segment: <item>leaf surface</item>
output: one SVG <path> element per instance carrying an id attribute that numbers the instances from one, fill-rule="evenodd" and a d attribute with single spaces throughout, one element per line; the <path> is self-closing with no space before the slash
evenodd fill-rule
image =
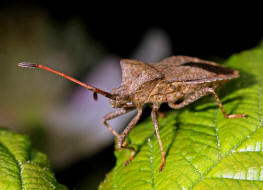
<path id="1" fill-rule="evenodd" d="M 205 97 L 181 110 L 171 111 L 165 114 L 165 118 L 159 118 L 159 124 L 161 137 L 166 154 L 166 164 L 162 172 L 158 172 L 161 161 L 161 156 L 158 141 L 150 118 L 135 127 L 130 133 L 128 138 L 131 145 L 137 149 L 136 156 L 133 161 L 126 166 L 122 165 L 129 156 L 130 152 L 126 149 L 115 153 L 117 160 L 115 168 L 107 175 L 105 180 L 100 185 L 99 190 L 164 190 L 189 189 L 263 189 L 263 123 L 262 114 L 263 88 L 262 84 L 263 78 L 263 47 L 257 47 L 257 48 L 234 55 L 228 60 L 226 66 L 231 67 L 240 71 L 240 78 L 231 81 L 222 88 L 219 93 L 220 98 L 225 108 L 228 113 L 245 113 L 249 118 L 225 119 L 223 115 L 212 97 Z"/>
<path id="2" fill-rule="evenodd" d="M 0 190 L 31 190 L 35 189 L 42 190 L 51 190 L 55 189 L 62 190 L 66 190 L 67 188 L 57 182 L 51 170 L 46 156 L 42 153 L 36 151 L 31 148 L 31 144 L 29 140 L 26 136 L 8 131 L 8 130 L 0 128 Z"/>

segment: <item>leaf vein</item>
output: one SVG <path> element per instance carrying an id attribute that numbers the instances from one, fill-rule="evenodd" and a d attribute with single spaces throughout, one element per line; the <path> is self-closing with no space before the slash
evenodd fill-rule
<path id="1" fill-rule="evenodd" d="M 217 144 L 218 154 L 218 158 L 222 157 L 221 156 L 221 148 L 220 141 L 218 133 L 217 123 L 218 115 L 218 109 L 216 109 L 215 114 L 214 124 L 215 132 L 217 140 Z"/>
<path id="2" fill-rule="evenodd" d="M 201 174 L 200 170 L 199 170 L 185 157 L 182 153 L 181 156 L 194 170 L 195 171 L 201 176 Z"/>

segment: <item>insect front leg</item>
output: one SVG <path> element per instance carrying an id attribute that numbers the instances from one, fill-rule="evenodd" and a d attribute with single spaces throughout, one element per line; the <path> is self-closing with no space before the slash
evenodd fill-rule
<path id="1" fill-rule="evenodd" d="M 215 98 L 217 103 L 218 103 L 218 105 L 224 115 L 225 118 L 230 118 L 230 119 L 234 118 L 247 117 L 247 115 L 245 114 L 230 114 L 232 115 L 227 114 L 219 98 L 215 92 L 214 89 L 210 88 L 207 88 L 207 92 L 211 93 Z"/>
<path id="2" fill-rule="evenodd" d="M 111 112 L 104 116 L 102 121 L 105 126 L 109 129 L 116 138 L 119 138 L 120 136 L 120 134 L 110 126 L 107 122 L 107 121 L 122 115 L 127 113 L 133 110 L 134 109 L 128 108 L 130 109 L 126 108 L 121 108 L 116 110 L 112 112 Z"/>
<path id="3" fill-rule="evenodd" d="M 152 111 L 151 114 L 153 124 L 155 128 L 156 133 L 160 147 L 162 161 L 160 166 L 159 171 L 163 171 L 162 170 L 165 164 L 165 154 L 162 142 L 160 137 L 159 128 L 157 117 L 158 109 L 159 109 L 159 105 L 153 105 Z"/>
<path id="4" fill-rule="evenodd" d="M 138 111 L 137 114 L 128 125 L 124 130 L 123 132 L 118 139 L 118 148 L 116 149 L 117 151 L 121 149 L 127 149 L 132 151 L 131 155 L 127 161 L 126 160 L 125 165 L 127 164 L 134 158 L 136 150 L 132 147 L 130 147 L 126 146 L 125 139 L 128 134 L 130 131 L 136 124 L 140 118 L 142 114 L 142 108 L 140 107 L 138 107 L 137 110 Z"/>

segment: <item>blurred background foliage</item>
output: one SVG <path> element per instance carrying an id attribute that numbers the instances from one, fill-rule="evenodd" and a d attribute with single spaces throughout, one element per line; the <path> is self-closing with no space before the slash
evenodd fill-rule
<path id="1" fill-rule="evenodd" d="M 35 147 L 48 154 L 59 182 L 66 185 L 71 189 L 95 189 L 115 163 L 113 152 L 113 136 L 101 123 L 101 117 L 112 110 L 108 104 L 108 100 L 100 96 L 98 101 L 94 102 L 90 92 L 61 78 L 42 71 L 18 68 L 17 63 L 25 61 L 43 64 L 64 72 L 81 80 L 108 91 L 120 84 L 121 76 L 119 62 L 120 58 L 136 58 L 147 62 L 156 61 L 168 56 L 180 54 L 222 61 L 230 55 L 255 46 L 259 43 L 263 35 L 260 26 L 252 22 L 250 17 L 261 19 L 260 15 L 244 15 L 242 10 L 236 10 L 234 18 L 229 16 L 234 10 L 225 8 L 219 11 L 212 9 L 196 9 L 182 8 L 166 4 L 155 5 L 150 9 L 139 4 L 130 4 L 121 8 L 119 4 L 102 4 L 97 5 L 75 3 L 41 1 L 35 2 L 4 1 L 0 2 L 0 125 L 29 135 Z M 110 123 L 120 131 L 134 113 L 132 113 L 114 121 Z M 149 114 L 145 111 L 145 117 Z"/>

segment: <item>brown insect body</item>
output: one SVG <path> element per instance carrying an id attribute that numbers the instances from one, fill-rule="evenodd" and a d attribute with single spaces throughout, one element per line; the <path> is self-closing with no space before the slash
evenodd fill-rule
<path id="1" fill-rule="evenodd" d="M 175 102 L 180 99 L 186 99 L 201 89 L 206 88 L 206 87 L 216 89 L 229 80 L 239 77 L 238 71 L 226 68 L 215 63 L 195 58 L 184 56 L 174 56 L 165 59 L 159 63 L 147 64 L 140 61 L 124 59 L 121 62 L 123 77 L 121 86 L 112 91 L 113 94 L 117 94 L 121 97 L 124 97 L 121 105 L 124 106 L 126 102 L 135 106 L 147 103 L 156 103 Z M 111 100 L 112 107 L 116 108 L 117 103 L 114 103 L 114 100 Z"/>
<path id="2" fill-rule="evenodd" d="M 239 77 L 238 71 L 226 68 L 213 62 L 208 61 L 197 58 L 185 56 L 174 56 L 165 59 L 157 63 L 147 64 L 141 61 L 124 59 L 121 60 L 122 76 L 122 83 L 120 87 L 113 89 L 111 93 L 109 93 L 86 84 L 64 74 L 44 66 L 35 64 L 25 63 L 20 63 L 19 66 L 26 67 L 37 67 L 54 73 L 66 78 L 83 86 L 94 92 L 94 99 L 96 99 L 98 93 L 107 97 L 110 98 L 110 103 L 113 108 L 119 108 L 103 117 L 103 122 L 105 125 L 118 139 L 117 150 L 125 148 L 132 151 L 130 158 L 125 162 L 127 163 L 131 161 L 135 154 L 135 149 L 126 145 L 125 138 L 129 132 L 138 121 L 142 113 L 142 108 L 144 104 L 148 103 L 152 104 L 152 112 L 151 114 L 153 123 L 159 143 L 161 152 L 162 160 L 160 171 L 162 170 L 165 164 L 165 154 L 159 132 L 157 117 L 158 109 L 162 103 L 168 103 L 169 106 L 174 109 L 178 109 L 187 105 L 208 94 L 212 94 L 215 98 L 222 112 L 226 118 L 233 118 L 246 117 L 246 114 L 238 114 L 228 115 L 224 109 L 220 100 L 214 90 L 220 87 L 229 80 Z M 137 114 L 124 130 L 122 134 L 120 134 L 113 129 L 107 122 L 109 120 L 124 114 L 137 108 Z M 181 101 L 177 103 L 179 99 Z"/>

